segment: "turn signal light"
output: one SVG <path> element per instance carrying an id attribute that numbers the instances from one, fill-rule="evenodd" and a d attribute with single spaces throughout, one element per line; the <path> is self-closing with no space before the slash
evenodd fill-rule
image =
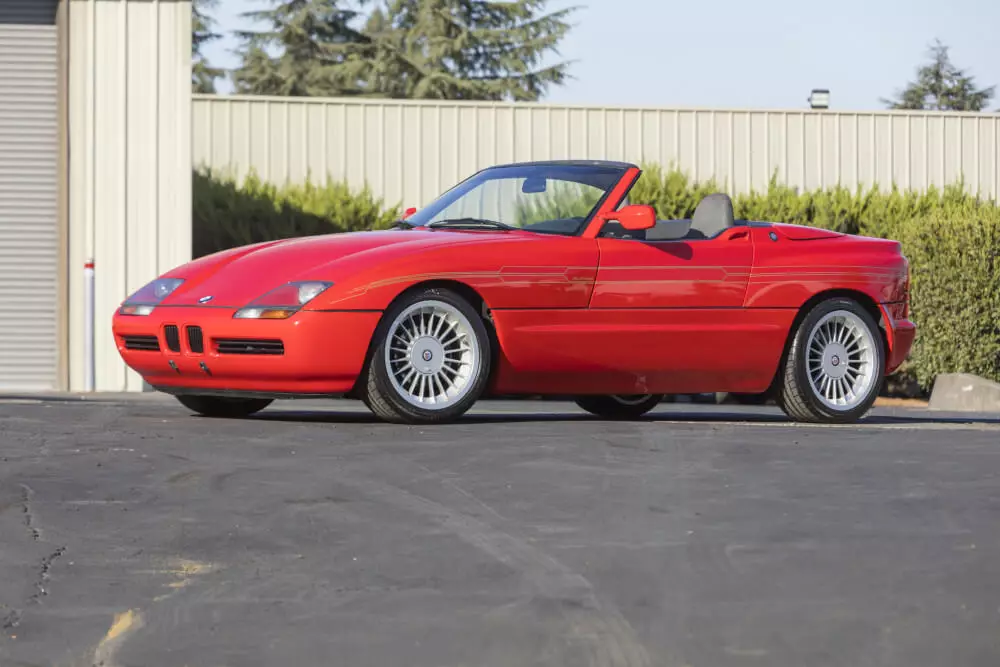
<path id="1" fill-rule="evenodd" d="M 262 312 L 260 319 L 287 319 L 297 312 L 296 310 L 280 309 L 270 310 L 270 309 Z"/>
<path id="2" fill-rule="evenodd" d="M 154 306 L 146 304 L 140 305 L 123 305 L 118 312 L 122 315 L 147 316 L 153 312 Z"/>
<path id="3" fill-rule="evenodd" d="M 299 309 L 289 308 L 276 308 L 250 307 L 239 310 L 235 313 L 234 318 L 239 319 L 266 319 L 279 320 L 289 318 L 296 313 Z"/>

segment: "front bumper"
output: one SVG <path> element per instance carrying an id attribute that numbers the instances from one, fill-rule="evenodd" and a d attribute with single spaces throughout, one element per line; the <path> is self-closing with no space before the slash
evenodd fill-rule
<path id="1" fill-rule="evenodd" d="M 113 333 L 118 350 L 125 363 L 155 388 L 171 393 L 229 393 L 278 396 L 339 395 L 350 391 L 362 369 L 369 343 L 382 313 L 369 311 L 343 311 L 333 312 L 303 311 L 286 320 L 233 320 L 235 309 L 202 307 L 157 307 L 150 316 L 124 316 L 116 313 L 113 320 Z M 177 335 L 168 337 L 168 327 L 177 327 Z M 198 345 L 197 328 L 201 333 L 201 346 Z"/>

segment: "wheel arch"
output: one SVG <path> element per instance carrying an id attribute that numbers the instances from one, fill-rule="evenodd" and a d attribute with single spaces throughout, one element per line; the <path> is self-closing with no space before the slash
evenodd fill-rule
<path id="1" fill-rule="evenodd" d="M 800 306 L 792 323 L 787 332 L 780 359 L 771 382 L 767 391 L 769 395 L 773 394 L 781 375 L 788 356 L 791 344 L 801 323 L 813 308 L 825 301 L 837 298 L 847 298 L 855 301 L 871 315 L 879 330 L 883 346 L 883 359 L 888 363 L 890 344 L 886 321 L 882 309 L 876 300 L 868 294 L 862 291 L 848 288 L 838 288 L 821 291 L 813 295 Z"/>
<path id="2" fill-rule="evenodd" d="M 398 300 L 406 295 L 418 290 L 433 288 L 446 289 L 457 293 L 465 299 L 482 314 L 488 309 L 487 302 L 481 293 L 467 283 L 453 279 L 429 279 L 413 283 L 398 293 L 390 302 L 389 307 Z"/>
<path id="3" fill-rule="evenodd" d="M 426 279 L 409 285 L 394 296 L 386 306 L 376 326 L 376 332 L 378 332 L 387 311 L 396 303 L 407 295 L 419 290 L 434 288 L 445 289 L 456 293 L 464 299 L 479 313 L 487 332 L 487 341 L 490 349 L 491 363 L 487 387 L 489 387 L 495 373 L 500 350 L 499 342 L 486 299 L 480 292 L 468 284 L 458 280 L 450 279 Z M 362 371 L 348 395 L 350 397 L 360 396 L 359 392 L 375 346 L 374 334 L 367 347 L 362 367 Z"/>

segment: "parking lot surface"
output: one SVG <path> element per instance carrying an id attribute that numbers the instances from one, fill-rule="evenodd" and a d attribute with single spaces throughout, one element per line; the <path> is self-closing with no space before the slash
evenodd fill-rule
<path id="1" fill-rule="evenodd" d="M 191 416 L 168 397 L 87 399 L 0 399 L 0 666 L 20 665 L 460 667 L 593 666 L 994 666 L 1000 663 L 1000 418 L 882 409 L 859 426 L 823 427 L 790 424 L 775 409 L 666 405 L 639 422 L 601 422 L 564 403 L 483 403 L 457 425 L 412 428 L 379 423 L 357 402 L 277 403 L 254 419 L 214 420 Z"/>

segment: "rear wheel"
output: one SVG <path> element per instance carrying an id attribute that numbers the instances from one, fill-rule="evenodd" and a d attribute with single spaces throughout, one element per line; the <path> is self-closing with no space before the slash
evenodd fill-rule
<path id="1" fill-rule="evenodd" d="M 645 414 L 657 406 L 663 400 L 663 395 L 609 395 L 581 396 L 576 398 L 577 405 L 586 411 L 603 418 L 610 419 L 635 419 Z"/>
<path id="2" fill-rule="evenodd" d="M 439 288 L 426 288 L 403 296 L 387 310 L 376 332 L 374 346 L 363 377 L 362 397 L 367 406 L 382 420 L 405 423 L 439 423 L 453 420 L 467 411 L 481 395 L 488 379 L 491 359 L 488 333 L 480 316 L 468 301 L 453 291 Z"/>
<path id="3" fill-rule="evenodd" d="M 778 396 L 778 404 L 789 417 L 801 422 L 848 423 L 858 420 L 868 412 L 876 400 L 884 376 L 885 360 L 885 346 L 877 322 L 857 301 L 836 297 L 820 303 L 811 310 L 796 330 L 784 366 Z"/>
<path id="4" fill-rule="evenodd" d="M 236 398 L 193 395 L 181 395 L 176 397 L 179 402 L 190 410 L 207 417 L 237 418 L 249 416 L 269 406 L 274 401 L 270 399 Z"/>

